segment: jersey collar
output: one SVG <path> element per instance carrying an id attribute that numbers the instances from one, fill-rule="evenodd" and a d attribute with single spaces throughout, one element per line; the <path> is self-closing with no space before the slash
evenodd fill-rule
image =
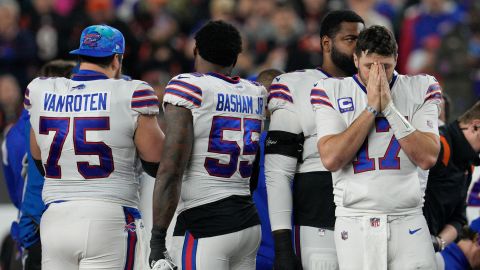
<path id="1" fill-rule="evenodd" d="M 324 74 L 329 78 L 330 78 L 334 77 L 328 73 L 321 68 L 322 67 L 319 67 L 315 68 Z"/>
<path id="2" fill-rule="evenodd" d="M 354 79 L 354 80 L 362 90 L 363 92 L 367 93 L 367 90 L 365 86 L 361 83 L 359 77 L 358 79 L 358 74 L 356 74 L 351 77 Z M 391 89 L 392 89 L 397 79 L 398 75 L 399 74 L 395 71 L 394 71 L 392 79 L 389 84 L 390 88 Z"/>
<path id="3" fill-rule="evenodd" d="M 108 76 L 107 76 L 103 73 L 91 70 L 79 70 L 77 73 L 73 74 L 72 78 L 71 79 L 75 81 L 89 81 L 94 80 L 109 79 Z"/>
<path id="4" fill-rule="evenodd" d="M 219 73 L 213 72 L 208 72 L 207 74 L 214 77 L 221 79 L 227 82 L 232 84 L 236 84 L 240 82 L 240 77 L 236 76 L 237 77 L 229 77 Z"/>

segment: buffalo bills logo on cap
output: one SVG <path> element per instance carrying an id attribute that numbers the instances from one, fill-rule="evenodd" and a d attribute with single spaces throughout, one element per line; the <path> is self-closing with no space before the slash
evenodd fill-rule
<path id="1" fill-rule="evenodd" d="M 102 37 L 100 33 L 96 32 L 91 33 L 87 34 L 84 36 L 83 45 L 85 45 L 91 47 L 97 47 L 97 43 L 101 38 Z"/>

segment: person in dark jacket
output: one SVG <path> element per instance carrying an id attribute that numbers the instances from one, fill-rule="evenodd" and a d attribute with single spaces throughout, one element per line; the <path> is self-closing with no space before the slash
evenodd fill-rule
<path id="1" fill-rule="evenodd" d="M 466 199 L 468 188 L 470 184 L 472 176 L 472 166 L 476 166 L 480 165 L 480 100 L 471 108 L 455 121 L 447 125 L 440 127 L 441 150 L 436 165 L 430 169 L 426 191 L 423 211 L 428 224 L 435 250 L 440 251 L 444 249 L 447 245 L 457 239 L 461 231 L 463 226 L 467 224 L 466 213 Z"/>

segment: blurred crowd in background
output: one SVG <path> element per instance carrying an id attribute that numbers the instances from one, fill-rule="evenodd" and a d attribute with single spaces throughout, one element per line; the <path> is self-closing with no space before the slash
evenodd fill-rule
<path id="1" fill-rule="evenodd" d="M 386 26 L 394 32 L 399 44 L 398 72 L 405 74 L 429 73 L 437 77 L 452 100 L 452 116 L 456 117 L 480 98 L 480 1 L 476 0 L 223 0 L 0 0 L 0 129 L 3 130 L 17 119 L 23 98 L 23 92 L 30 80 L 36 76 L 41 65 L 53 59 L 75 59 L 67 53 L 77 47 L 82 29 L 89 24 L 108 24 L 120 30 L 126 38 L 126 54 L 124 58 L 124 74 L 146 81 L 153 86 L 161 99 L 164 87 L 170 78 L 179 73 L 192 71 L 193 49 L 192 35 L 205 21 L 222 19 L 236 25 L 243 35 L 243 52 L 238 61 L 234 74 L 246 77 L 253 76 L 263 69 L 272 68 L 289 71 L 321 65 L 319 27 L 320 20 L 328 11 L 343 8 L 351 9 L 363 17 L 368 26 L 376 24 Z"/>

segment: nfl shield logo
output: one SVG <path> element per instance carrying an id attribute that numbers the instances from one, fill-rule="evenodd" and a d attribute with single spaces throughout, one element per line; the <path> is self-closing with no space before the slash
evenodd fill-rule
<path id="1" fill-rule="evenodd" d="M 347 240 L 348 238 L 348 232 L 347 231 L 343 231 L 342 230 L 341 235 L 342 240 Z"/>
<path id="2" fill-rule="evenodd" d="M 370 218 L 371 227 L 379 227 L 380 225 L 380 219 L 378 218 Z"/>

